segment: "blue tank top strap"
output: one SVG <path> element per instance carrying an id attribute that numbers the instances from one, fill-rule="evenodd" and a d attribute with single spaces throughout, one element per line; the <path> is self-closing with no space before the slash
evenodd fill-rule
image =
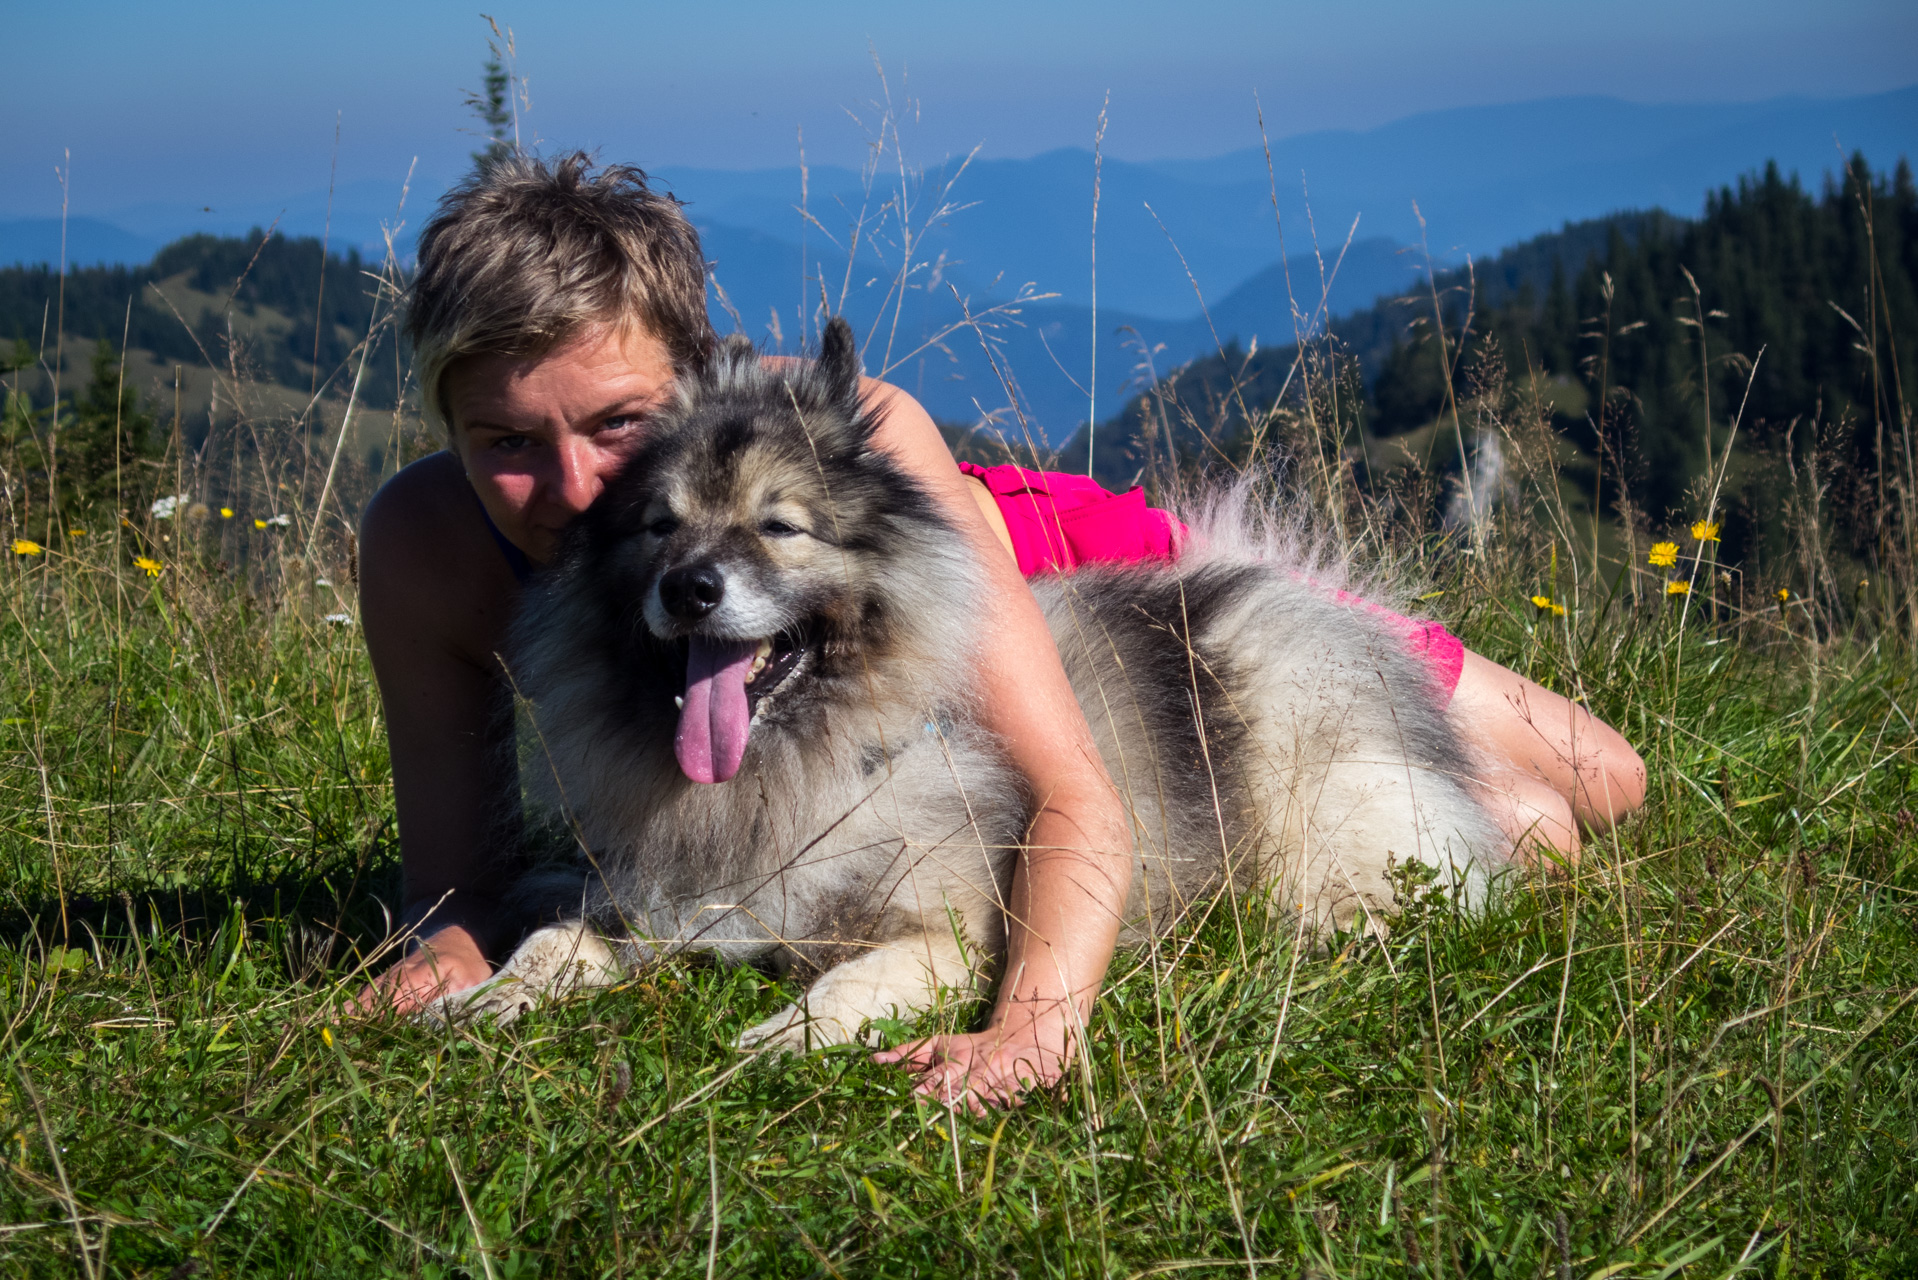
<path id="1" fill-rule="evenodd" d="M 488 530 L 518 582 L 524 585 L 534 572 L 534 566 L 521 548 L 509 541 L 497 527 L 475 493 L 474 498 Z"/>

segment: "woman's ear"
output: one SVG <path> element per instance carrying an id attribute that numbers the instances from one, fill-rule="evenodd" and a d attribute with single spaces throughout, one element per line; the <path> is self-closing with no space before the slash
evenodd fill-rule
<path id="1" fill-rule="evenodd" d="M 831 400 L 851 417 L 857 416 L 859 409 L 859 383 L 861 372 L 855 339 L 850 324 L 842 317 L 834 317 L 828 323 L 822 335 L 817 367 L 824 377 Z"/>

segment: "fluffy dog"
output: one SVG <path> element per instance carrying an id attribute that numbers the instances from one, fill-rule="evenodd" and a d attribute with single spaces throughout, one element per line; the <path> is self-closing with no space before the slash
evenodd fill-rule
<path id="1" fill-rule="evenodd" d="M 526 598 L 509 662 L 532 715 L 521 767 L 530 793 L 567 825 L 584 859 L 524 880 L 519 904 L 549 923 L 532 933 L 493 980 L 444 1002 L 442 1014 L 514 1016 L 546 994 L 617 981 L 631 967 L 678 948 L 819 973 L 800 1000 L 743 1033 L 739 1043 L 793 1048 L 852 1040 L 871 1018 L 923 1011 L 942 987 L 967 987 L 1004 952 L 1007 890 L 1032 804 L 970 694 L 980 575 L 970 546 L 931 499 L 874 443 L 850 328 L 834 320 L 816 362 L 766 366 L 742 339 L 726 344 L 701 374 L 687 379 L 641 452 L 569 532 L 559 556 Z M 1133 876 L 1126 936 L 1153 933 L 1229 884 L 1297 913 L 1306 936 L 1379 925 L 1393 908 L 1392 861 L 1419 859 L 1470 904 L 1508 846 L 1473 795 L 1468 759 L 1423 665 L 1388 619 L 1342 602 L 1298 568 L 1226 546 L 1200 528 L 1179 563 L 1098 567 L 1034 583 L 1069 677 L 1131 819 Z"/>

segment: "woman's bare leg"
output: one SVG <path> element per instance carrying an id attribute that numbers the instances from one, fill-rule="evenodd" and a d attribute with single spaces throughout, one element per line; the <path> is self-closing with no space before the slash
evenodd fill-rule
<path id="1" fill-rule="evenodd" d="M 1506 668 L 1468 650 L 1452 705 L 1459 724 L 1494 766 L 1494 775 L 1486 780 L 1487 798 L 1498 820 L 1520 849 L 1534 845 L 1572 858 L 1578 854 L 1580 826 L 1601 833 L 1643 804 L 1646 784 L 1645 763 L 1618 732 L 1583 708 Z"/>

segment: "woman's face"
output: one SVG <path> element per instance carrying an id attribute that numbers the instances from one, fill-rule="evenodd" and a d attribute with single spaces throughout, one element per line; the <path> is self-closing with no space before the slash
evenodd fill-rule
<path id="1" fill-rule="evenodd" d="M 537 562 L 552 557 L 562 530 L 598 496 L 607 478 L 621 467 L 645 437 L 647 419 L 670 395 L 675 371 L 666 347 L 650 334 L 598 327 L 539 357 L 476 356 L 452 366 L 445 378 L 452 446 L 480 500 L 501 532 Z"/>

